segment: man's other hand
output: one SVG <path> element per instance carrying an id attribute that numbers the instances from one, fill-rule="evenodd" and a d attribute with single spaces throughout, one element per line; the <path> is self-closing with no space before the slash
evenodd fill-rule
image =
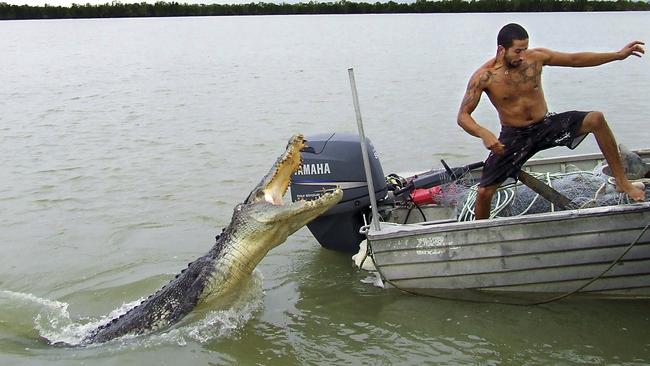
<path id="1" fill-rule="evenodd" d="M 490 132 L 483 137 L 483 142 L 485 147 L 493 153 L 497 155 L 503 155 L 505 151 L 505 145 L 504 145 L 497 139 L 495 135 Z"/>
<path id="2" fill-rule="evenodd" d="M 639 41 L 633 41 L 628 44 L 622 49 L 618 52 L 620 61 L 621 60 L 625 59 L 631 55 L 635 56 L 640 57 L 646 52 L 643 46 L 646 43 Z"/>

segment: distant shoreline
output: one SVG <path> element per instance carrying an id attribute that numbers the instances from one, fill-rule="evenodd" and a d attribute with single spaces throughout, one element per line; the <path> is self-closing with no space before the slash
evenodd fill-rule
<path id="1" fill-rule="evenodd" d="M 335 2 L 314 2 L 291 4 L 281 3 L 215 4 L 193 4 L 173 2 L 139 3 L 123 3 L 117 2 L 94 5 L 87 4 L 83 5 L 74 4 L 70 7 L 15 5 L 0 2 L 0 20 L 55 19 L 148 17 L 209 16 L 266 15 L 350 14 L 434 13 L 480 13 L 503 12 L 587 12 L 610 11 L 650 11 L 650 2 L 621 0 L 615 1 L 571 0 L 474 0 L 470 1 L 456 0 L 431 1 L 419 0 L 413 3 L 397 3 L 392 1 L 383 3 L 352 2 L 343 0 Z"/>

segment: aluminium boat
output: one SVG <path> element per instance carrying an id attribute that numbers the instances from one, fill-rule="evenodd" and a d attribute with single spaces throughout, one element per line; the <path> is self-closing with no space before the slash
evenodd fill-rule
<path id="1" fill-rule="evenodd" d="M 363 167 L 359 137 L 353 134 L 331 133 L 307 137 L 310 148 L 303 151 L 303 168 L 294 176 L 291 188 L 293 200 L 310 199 L 336 186 L 343 188 L 344 196 L 340 204 L 307 226 L 322 246 L 339 251 L 356 252 L 363 241 L 370 255 L 364 261 L 374 264 L 383 283 L 407 291 L 455 298 L 498 297 L 509 295 L 540 295 L 544 298 L 569 294 L 603 297 L 648 298 L 650 293 L 650 202 L 630 202 L 624 194 L 617 194 L 602 154 L 582 154 L 550 158 L 532 159 L 521 169 L 545 182 L 552 192 L 556 177 L 573 176 L 567 185 L 574 188 L 573 197 L 556 186 L 559 196 L 567 196 L 572 205 L 563 208 L 542 192 L 516 210 L 504 204 L 503 209 L 485 220 L 473 221 L 471 196 L 475 190 L 476 178 L 480 176 L 480 163 L 454 168 L 445 168 L 412 175 L 384 174 L 372 143 L 366 138 L 375 202 L 371 200 Z M 650 166 L 650 149 L 633 150 L 646 174 L 636 180 L 648 182 Z M 504 191 L 510 189 L 521 195 L 531 195 L 520 182 L 504 182 Z M 595 193 L 577 185 L 586 179 L 575 172 L 586 172 L 589 181 L 600 182 Z M 461 187 L 466 191 L 447 200 L 434 198 L 450 190 L 458 192 Z M 610 196 L 610 201 L 599 200 L 599 196 Z M 543 210 L 530 210 L 537 205 Z"/>

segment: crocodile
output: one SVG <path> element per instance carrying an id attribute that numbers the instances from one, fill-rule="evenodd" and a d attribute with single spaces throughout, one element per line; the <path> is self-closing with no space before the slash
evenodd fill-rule
<path id="1" fill-rule="evenodd" d="M 199 304 L 237 290 L 251 274 L 256 266 L 271 249 L 281 244 L 293 233 L 340 201 L 343 194 L 339 187 L 324 193 L 317 199 L 308 201 L 303 200 L 285 204 L 282 200 L 288 188 L 292 174 L 298 170 L 302 163 L 301 150 L 307 145 L 303 135 L 294 135 L 289 141 L 286 150 L 277 160 L 270 170 L 243 202 L 235 207 L 231 222 L 216 238 L 216 242 L 208 252 L 191 263 L 166 285 L 126 313 L 94 329 L 81 341 L 80 345 L 105 342 L 126 335 L 140 335 L 166 328 L 179 321 L 188 314 Z"/>

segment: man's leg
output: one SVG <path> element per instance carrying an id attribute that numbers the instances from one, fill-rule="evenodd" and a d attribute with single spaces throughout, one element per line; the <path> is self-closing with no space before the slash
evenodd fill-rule
<path id="1" fill-rule="evenodd" d="M 494 194 L 500 185 L 501 184 L 490 185 L 492 186 L 480 187 L 478 188 L 476 201 L 475 208 L 475 220 L 485 219 L 489 218 L 491 207 L 492 198 Z"/>
<path id="2" fill-rule="evenodd" d="M 579 130 L 579 134 L 593 133 L 595 137 L 600 149 L 604 156 L 616 181 L 616 189 L 620 192 L 624 192 L 632 199 L 636 201 L 643 201 L 645 198 L 645 192 L 632 184 L 625 175 L 614 136 L 607 123 L 602 112 L 593 111 L 587 114 Z"/>

